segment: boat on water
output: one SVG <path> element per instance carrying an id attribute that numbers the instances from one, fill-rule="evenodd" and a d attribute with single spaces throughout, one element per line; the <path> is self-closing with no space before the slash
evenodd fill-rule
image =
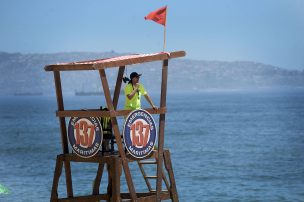
<path id="1" fill-rule="evenodd" d="M 41 92 L 20 92 L 18 93 L 14 93 L 14 96 L 40 96 L 44 94 Z"/>
<path id="2" fill-rule="evenodd" d="M 99 91 L 75 91 L 75 96 L 92 96 L 99 95 L 103 95 L 103 92 Z"/>
<path id="3" fill-rule="evenodd" d="M 75 91 L 75 96 L 95 96 L 104 95 L 104 92 L 102 91 Z M 113 95 L 114 94 L 114 90 L 110 89 L 110 93 Z M 120 94 L 123 94 L 124 93 L 122 89 L 120 92 Z"/>

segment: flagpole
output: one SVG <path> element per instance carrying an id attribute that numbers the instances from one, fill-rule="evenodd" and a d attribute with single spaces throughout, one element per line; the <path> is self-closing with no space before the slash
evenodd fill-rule
<path id="1" fill-rule="evenodd" d="M 163 48 L 163 52 L 165 52 L 166 46 L 166 31 L 167 19 L 168 7 L 166 6 L 165 22 L 164 29 L 164 41 Z"/>
<path id="2" fill-rule="evenodd" d="M 163 52 L 165 52 L 166 44 L 166 24 L 164 27 L 164 41 L 163 48 Z"/>

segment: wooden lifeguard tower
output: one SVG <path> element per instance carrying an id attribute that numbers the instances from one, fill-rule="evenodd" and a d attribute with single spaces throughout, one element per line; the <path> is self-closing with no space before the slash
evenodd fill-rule
<path id="1" fill-rule="evenodd" d="M 164 52 L 153 54 L 141 54 L 121 56 L 110 58 L 87 61 L 49 65 L 45 67 L 45 71 L 53 71 L 56 91 L 58 110 L 55 115 L 59 118 L 62 147 L 62 153 L 57 156 L 50 201 L 54 202 L 89 201 L 143 201 L 158 201 L 170 199 L 173 201 L 178 201 L 178 196 L 170 156 L 169 150 L 164 150 L 164 132 L 165 126 L 166 104 L 168 65 L 168 60 L 175 58 L 182 57 L 186 54 L 183 50 L 174 52 Z M 159 109 L 155 110 L 151 108 L 145 109 L 151 114 L 159 114 L 159 126 L 157 151 L 152 152 L 152 155 L 143 160 L 135 160 L 129 157 L 128 153 L 124 149 L 120 131 L 117 120 L 118 116 L 127 116 L 132 110 L 121 110 L 117 109 L 118 102 L 124 73 L 126 65 L 130 65 L 149 62 L 162 61 L 162 73 L 160 103 Z M 114 136 L 116 141 L 118 152 L 105 155 L 104 153 L 99 152 L 94 156 L 90 158 L 82 158 L 69 151 L 66 122 L 66 117 L 110 117 Z M 90 110 L 65 110 L 62 92 L 60 71 L 78 71 L 80 70 L 91 70 L 99 72 L 107 106 L 110 111 Z M 91 195 L 75 197 L 73 192 L 71 167 L 69 162 L 90 162 L 99 164 Z M 129 167 L 129 163 L 137 161 L 146 183 L 149 191 L 145 193 L 137 193 L 135 189 Z M 118 67 L 118 72 L 114 94 L 112 100 L 105 69 Z M 63 166 L 65 171 L 67 198 L 58 198 L 58 185 Z M 108 176 L 108 186 L 105 193 L 100 193 L 100 185 L 103 172 L 105 165 L 107 166 Z M 143 164 L 157 164 L 157 171 L 156 176 L 147 176 L 143 168 Z M 121 166 L 123 168 L 129 192 L 130 193 L 120 193 L 120 186 Z M 152 190 L 149 178 L 156 178 L 156 190 Z M 169 182 L 164 174 L 164 168 L 168 172 Z M 167 190 L 162 190 L 162 184 L 164 180 Z"/>

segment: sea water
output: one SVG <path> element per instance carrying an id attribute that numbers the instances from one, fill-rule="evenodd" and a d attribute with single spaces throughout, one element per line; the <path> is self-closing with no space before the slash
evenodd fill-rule
<path id="1" fill-rule="evenodd" d="M 304 201 L 304 90 L 271 91 L 227 91 L 169 94 L 167 98 L 167 107 L 165 137 L 165 147 L 170 149 L 172 162 L 180 201 Z M 9 191 L 0 195 L 0 202 L 36 202 L 49 201 L 51 192 L 56 156 L 62 152 L 61 141 L 58 118 L 54 115 L 57 108 L 56 98 L 52 96 L 15 96 L 7 97 L 1 96 L 0 101 L 0 185 Z M 74 195 L 86 195 L 91 193 L 93 180 L 96 174 L 97 164 L 71 163 Z M 66 109 L 98 108 L 105 105 L 101 97 L 66 96 L 64 100 Z M 143 178 L 136 165 L 130 164 L 136 191 L 147 191 Z M 63 171 L 60 180 L 58 191 L 60 197 L 66 197 L 65 177 Z M 105 192 L 107 184 L 107 174 L 104 172 L 100 192 Z M 128 191 L 123 174 L 121 185 L 122 192 Z M 159 97 L 152 96 L 155 103 L 159 103 Z M 120 117 L 119 121 L 120 127 L 124 120 Z M 158 116 L 153 117 L 158 123 Z M 149 173 L 154 170 L 148 168 Z M 155 186 L 155 181 L 150 181 Z M 124 104 L 122 100 L 120 107 Z"/>

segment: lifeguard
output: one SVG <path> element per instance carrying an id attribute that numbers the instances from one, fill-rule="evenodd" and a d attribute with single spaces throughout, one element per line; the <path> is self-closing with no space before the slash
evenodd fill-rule
<path id="1" fill-rule="evenodd" d="M 124 89 L 126 98 L 125 105 L 124 109 L 131 110 L 140 109 L 141 107 L 141 96 L 143 95 L 152 107 L 152 108 L 156 110 L 157 108 L 153 103 L 150 97 L 144 87 L 139 81 L 141 74 L 139 74 L 136 72 L 132 72 L 130 75 L 130 80 L 129 82 Z"/>

